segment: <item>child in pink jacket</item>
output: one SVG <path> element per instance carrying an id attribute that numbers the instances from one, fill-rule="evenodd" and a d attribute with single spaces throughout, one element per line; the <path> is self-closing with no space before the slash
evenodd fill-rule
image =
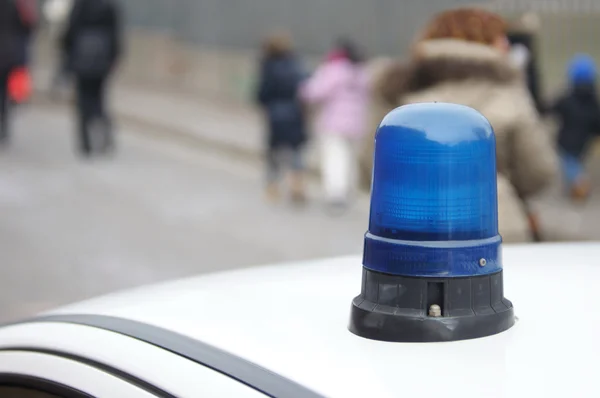
<path id="1" fill-rule="evenodd" d="M 347 205 L 351 192 L 356 185 L 357 171 L 357 148 L 367 128 L 366 123 L 369 92 L 367 77 L 362 58 L 352 43 L 342 40 L 328 55 L 326 60 L 303 86 L 300 92 L 302 99 L 310 104 L 317 105 L 318 112 L 316 128 L 319 134 L 322 178 L 324 193 L 327 200 L 335 209 L 342 209 Z"/>

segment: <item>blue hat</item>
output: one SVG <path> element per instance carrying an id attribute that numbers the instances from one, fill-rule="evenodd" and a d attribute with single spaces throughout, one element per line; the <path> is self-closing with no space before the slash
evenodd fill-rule
<path id="1" fill-rule="evenodd" d="M 596 77 L 596 66 L 593 58 L 588 55 L 582 54 L 574 57 L 570 62 L 568 70 L 568 76 L 571 83 L 591 83 L 595 81 Z"/>

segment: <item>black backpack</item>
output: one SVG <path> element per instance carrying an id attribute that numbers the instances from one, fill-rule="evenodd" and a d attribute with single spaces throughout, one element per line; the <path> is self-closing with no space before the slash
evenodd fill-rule
<path id="1" fill-rule="evenodd" d="M 98 27 L 91 27 L 85 29 L 77 35 L 74 43 L 72 68 L 74 73 L 79 76 L 85 78 L 99 78 L 104 76 L 109 73 L 112 65 L 112 55 L 113 51 L 110 33 L 105 29 Z"/>
<path id="2" fill-rule="evenodd" d="M 99 78 L 108 74 L 112 66 L 114 54 L 112 28 L 110 21 L 111 12 L 113 7 L 111 1 L 107 0 L 96 0 L 83 3 L 80 17 L 82 21 L 80 27 L 76 33 L 73 44 L 72 63 L 72 71 L 77 75 L 84 78 Z"/>

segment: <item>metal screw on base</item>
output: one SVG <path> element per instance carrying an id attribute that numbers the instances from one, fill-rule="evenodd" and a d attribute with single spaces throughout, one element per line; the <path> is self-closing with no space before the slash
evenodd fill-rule
<path id="1" fill-rule="evenodd" d="M 431 305 L 429 309 L 429 316 L 432 317 L 441 317 L 442 315 L 441 308 L 439 305 L 435 304 L 433 305 Z"/>

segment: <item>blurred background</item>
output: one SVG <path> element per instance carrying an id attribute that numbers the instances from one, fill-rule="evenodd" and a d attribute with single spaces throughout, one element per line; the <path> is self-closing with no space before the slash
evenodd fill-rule
<path id="1" fill-rule="evenodd" d="M 254 97 L 260 71 L 261 44 L 267 35 L 280 30 L 288 32 L 296 53 L 311 74 L 339 36 L 350 37 L 364 49 L 367 73 L 375 70 L 381 61 L 406 58 L 417 33 L 434 14 L 453 7 L 477 5 L 499 13 L 509 22 L 511 41 L 525 44 L 531 53 L 530 90 L 536 102 L 550 101 L 565 89 L 567 64 L 575 54 L 585 53 L 596 59 L 600 58 L 600 2 L 593 0 L 498 0 L 494 1 L 324 0 L 115 0 L 122 12 L 124 42 L 119 67 L 110 80 L 108 106 L 113 116 L 118 150 L 109 156 L 82 159 L 76 152 L 76 120 L 72 84 L 63 84 L 57 91 L 54 79 L 61 61 L 60 44 L 65 22 L 46 5 L 53 0 L 37 1 L 38 23 L 32 37 L 28 67 L 33 91 L 26 102 L 11 105 L 11 142 L 0 150 L 0 320 L 5 321 L 112 291 L 190 275 L 256 265 L 362 253 L 362 237 L 367 228 L 369 192 L 358 191 L 340 212 L 330 212 L 322 197 L 318 151 L 309 133 L 302 203 L 265 196 L 264 168 L 265 126 L 263 114 Z M 600 240 L 600 153 L 599 148 L 594 142 L 585 162 L 592 188 L 586 203 L 574 203 L 565 193 L 560 178 L 531 202 L 541 225 L 542 241 Z M 543 117 L 549 136 L 557 129 L 554 119 Z"/>

